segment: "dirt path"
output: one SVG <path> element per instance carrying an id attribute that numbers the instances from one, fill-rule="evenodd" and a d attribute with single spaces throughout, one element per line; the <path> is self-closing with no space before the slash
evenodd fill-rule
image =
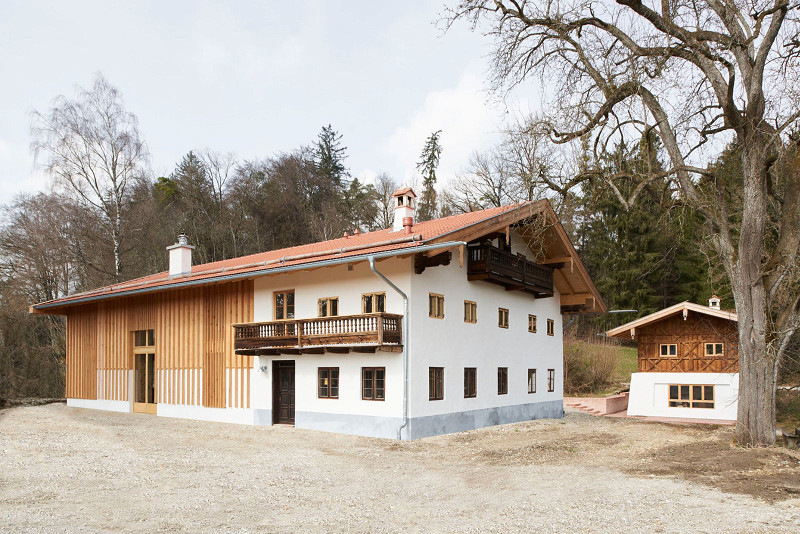
<path id="1" fill-rule="evenodd" d="M 227 531 L 330 532 L 466 531 L 471 532 L 545 531 L 718 532 L 800 531 L 800 459 L 777 449 L 754 451 L 731 447 L 731 429 L 668 425 L 599 418 L 571 412 L 564 420 L 536 421 L 404 443 L 307 431 L 283 427 L 250 427 L 81 410 L 52 405 L 0 411 L 0 530 L 5 531 Z"/>

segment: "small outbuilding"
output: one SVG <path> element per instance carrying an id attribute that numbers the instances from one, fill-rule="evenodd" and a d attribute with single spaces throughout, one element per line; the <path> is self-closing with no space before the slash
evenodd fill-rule
<path id="1" fill-rule="evenodd" d="M 720 299 L 714 295 L 706 306 L 688 302 L 682 302 L 608 331 L 607 335 L 611 337 L 636 339 L 638 346 L 638 371 L 631 376 L 628 415 L 703 419 L 736 420 L 738 396 L 738 343 L 737 314 L 720 309 Z"/>

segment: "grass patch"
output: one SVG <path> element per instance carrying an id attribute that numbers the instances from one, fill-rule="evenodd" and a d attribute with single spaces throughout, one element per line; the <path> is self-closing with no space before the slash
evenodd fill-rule
<path id="1" fill-rule="evenodd" d="M 615 371 L 615 380 L 619 383 L 630 383 L 631 378 L 631 374 L 638 372 L 638 353 L 637 348 L 620 346 L 617 351 L 619 351 L 616 370 Z"/>
<path id="2" fill-rule="evenodd" d="M 796 427 L 800 427 L 800 391 L 778 390 L 776 396 L 776 419 L 777 427 L 782 430 L 791 432 Z"/>

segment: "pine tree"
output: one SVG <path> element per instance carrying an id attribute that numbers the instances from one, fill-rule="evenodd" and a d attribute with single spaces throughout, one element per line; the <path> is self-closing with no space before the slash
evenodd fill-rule
<path id="1" fill-rule="evenodd" d="M 347 185 L 346 182 L 350 175 L 348 170 L 344 163 L 347 156 L 346 152 L 347 148 L 341 145 L 342 135 L 335 131 L 330 124 L 323 127 L 313 148 L 313 158 L 319 172 L 326 177 L 339 188 L 346 189 Z"/>
<path id="2" fill-rule="evenodd" d="M 436 178 L 436 171 L 439 164 L 442 148 L 438 141 L 442 130 L 435 131 L 428 137 L 421 153 L 420 160 L 417 164 L 417 168 L 422 174 L 424 187 L 417 210 L 417 216 L 418 220 L 423 221 L 430 220 L 436 217 L 437 211 L 437 194 L 435 188 Z"/>

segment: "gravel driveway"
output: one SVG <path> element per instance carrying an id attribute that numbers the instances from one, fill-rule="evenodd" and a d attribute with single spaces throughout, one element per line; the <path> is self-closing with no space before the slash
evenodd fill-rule
<path id="1" fill-rule="evenodd" d="M 371 532 L 428 531 L 505 532 L 513 531 L 578 532 L 796 532 L 800 529 L 800 481 L 800 456 L 775 449 L 752 451 L 731 447 L 731 428 L 666 425 L 569 413 L 565 419 L 528 422 L 404 443 L 279 427 L 250 427 L 74 409 L 58 404 L 0 411 L 0 531 L 110 531 Z"/>

